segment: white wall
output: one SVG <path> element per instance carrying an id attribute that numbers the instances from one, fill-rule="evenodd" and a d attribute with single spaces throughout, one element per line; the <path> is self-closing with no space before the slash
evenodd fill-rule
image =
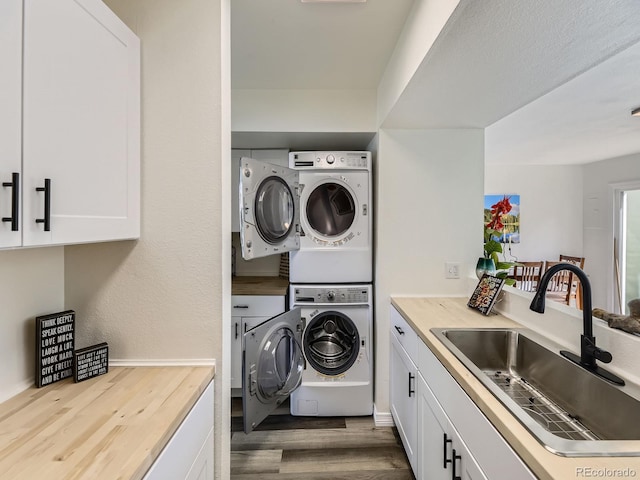
<path id="1" fill-rule="evenodd" d="M 227 478 L 229 465 L 229 401 L 225 382 L 223 354 L 223 318 L 231 313 L 223 294 L 226 288 L 230 292 L 230 238 L 230 218 L 229 191 L 221 186 L 230 184 L 229 167 L 224 170 L 223 164 L 230 164 L 230 130 L 221 106 L 230 104 L 223 89 L 229 86 L 221 62 L 228 61 L 223 32 L 228 36 L 228 0 L 136 0 L 107 0 L 108 5 L 141 37 L 142 57 L 142 221 L 141 240 L 65 247 L 65 305 L 78 311 L 77 342 L 79 346 L 105 340 L 110 344 L 110 358 L 132 361 L 217 360 L 215 411 L 215 465 L 217 478 Z"/>
<path id="2" fill-rule="evenodd" d="M 504 165 L 486 164 L 485 169 L 484 183 L 485 194 L 519 194 L 521 215 L 521 243 L 511 245 L 511 254 L 515 259 L 510 256 L 505 248 L 506 257 L 508 261 L 516 260 L 525 261 L 550 260 L 557 261 L 560 254 L 575 256 L 583 256 L 583 219 L 582 166 Z M 589 267 L 590 260 L 584 266 Z"/>
<path id="3" fill-rule="evenodd" d="M 376 132 L 376 91 L 364 89 L 360 90 L 232 90 L 232 131 L 264 132 Z"/>
<path id="4" fill-rule="evenodd" d="M 447 22 L 460 2 L 460 0 L 415 0 L 412 9 L 409 14 L 392 56 L 389 61 L 379 84 L 377 96 L 378 110 L 377 114 L 378 122 L 380 126 L 399 98 L 419 66 L 423 61 Z"/>
<path id="5" fill-rule="evenodd" d="M 378 137 L 378 148 L 374 181 L 376 185 L 375 216 L 376 227 L 375 242 L 375 325 L 376 353 L 375 404 L 378 412 L 389 412 L 389 316 L 390 296 L 395 294 L 447 296 L 466 295 L 468 290 L 467 278 L 473 274 L 478 257 L 482 255 L 482 214 L 484 159 L 484 134 L 481 129 L 454 130 L 380 130 Z M 461 279 L 445 279 L 445 265 L 447 261 L 460 262 Z"/>
<path id="6" fill-rule="evenodd" d="M 615 285 L 613 254 L 614 212 L 614 187 L 621 182 L 640 181 L 640 153 L 601 161 L 584 165 L 584 252 L 589 262 L 585 264 L 585 269 L 590 277 L 593 293 L 593 300 L 594 306 L 599 306 L 609 311 L 614 311 Z"/>
<path id="7" fill-rule="evenodd" d="M 0 402 L 5 400 L 33 385 L 35 364 L 35 316 L 58 312 L 64 310 L 64 252 L 62 247 L 50 247 L 4 251 L 0 251 L 0 334 Z"/>

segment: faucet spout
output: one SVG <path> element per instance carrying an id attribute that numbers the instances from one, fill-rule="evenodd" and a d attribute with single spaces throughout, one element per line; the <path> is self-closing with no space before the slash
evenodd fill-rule
<path id="1" fill-rule="evenodd" d="M 612 355 L 608 352 L 597 347 L 593 334 L 592 313 L 592 299 L 590 282 L 584 271 L 575 265 L 568 263 L 559 263 L 549 268 L 540 279 L 537 290 L 529 308 L 538 313 L 545 313 L 545 294 L 551 278 L 560 271 L 567 270 L 572 272 L 578 277 L 582 291 L 583 303 L 583 332 L 580 343 L 581 347 L 580 357 L 568 351 L 560 351 L 562 355 L 598 375 L 616 384 L 624 385 L 624 381 L 615 375 L 603 369 L 596 364 L 596 359 L 606 363 L 612 362 Z"/>

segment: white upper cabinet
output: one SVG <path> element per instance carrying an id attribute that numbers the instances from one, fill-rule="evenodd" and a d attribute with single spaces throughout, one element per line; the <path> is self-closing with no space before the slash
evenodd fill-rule
<path id="1" fill-rule="evenodd" d="M 21 136 L 21 99 L 22 27 L 22 0 L 1 0 L 0 5 L 0 63 L 2 70 L 0 77 L 0 217 L 0 248 L 21 246 L 20 212 Z"/>
<path id="2" fill-rule="evenodd" d="M 9 48 L 2 40 L 3 83 L 10 81 L 13 88 L 22 87 L 12 98 L 22 99 L 22 216 L 21 233 L 23 246 L 54 245 L 139 238 L 140 224 L 140 40 L 99 0 L 24 0 L 24 19 L 13 13 L 9 30 L 3 24 L 0 35 L 7 35 L 13 28 L 23 28 L 22 41 L 17 48 L 22 58 L 22 66 L 14 60 L 16 46 Z M 2 136 L 20 126 L 20 119 L 7 118 L 3 107 L 0 119 L 1 125 L 10 124 L 10 129 L 2 128 Z M 4 218 L 6 197 L 9 188 L 3 187 L 1 208 Z M 12 77 L 7 80 L 4 72 L 19 76 L 22 70 L 21 83 Z M 3 183 L 7 175 L 4 159 L 2 165 Z M 3 234 L 9 222 L 3 222 Z M 2 10 L 9 8 L 3 1 Z"/>

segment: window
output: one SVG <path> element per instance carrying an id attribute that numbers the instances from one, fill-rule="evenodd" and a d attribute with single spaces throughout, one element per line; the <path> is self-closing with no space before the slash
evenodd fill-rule
<path id="1" fill-rule="evenodd" d="M 622 312 L 629 313 L 627 304 L 631 299 L 640 298 L 640 186 L 636 188 L 618 190 L 619 210 L 620 214 L 619 219 L 618 243 L 616 263 L 616 285 L 618 285 L 616 302 Z"/>

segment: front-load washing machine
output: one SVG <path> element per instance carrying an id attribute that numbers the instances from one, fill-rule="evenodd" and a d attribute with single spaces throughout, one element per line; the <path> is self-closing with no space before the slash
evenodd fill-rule
<path id="1" fill-rule="evenodd" d="M 303 326 L 301 343 L 305 361 L 300 386 L 292 392 L 290 402 L 291 414 L 301 416 L 350 416 L 371 415 L 373 411 L 372 288 L 371 284 L 351 285 L 290 285 L 290 301 L 292 309 L 299 308 Z"/>
<path id="2" fill-rule="evenodd" d="M 364 283 L 372 281 L 372 210 L 371 187 L 371 153 L 363 151 L 350 151 L 312 152 L 290 152 L 289 157 L 289 167 L 299 172 L 300 204 L 300 248 L 290 252 L 290 282 L 295 283 Z"/>

